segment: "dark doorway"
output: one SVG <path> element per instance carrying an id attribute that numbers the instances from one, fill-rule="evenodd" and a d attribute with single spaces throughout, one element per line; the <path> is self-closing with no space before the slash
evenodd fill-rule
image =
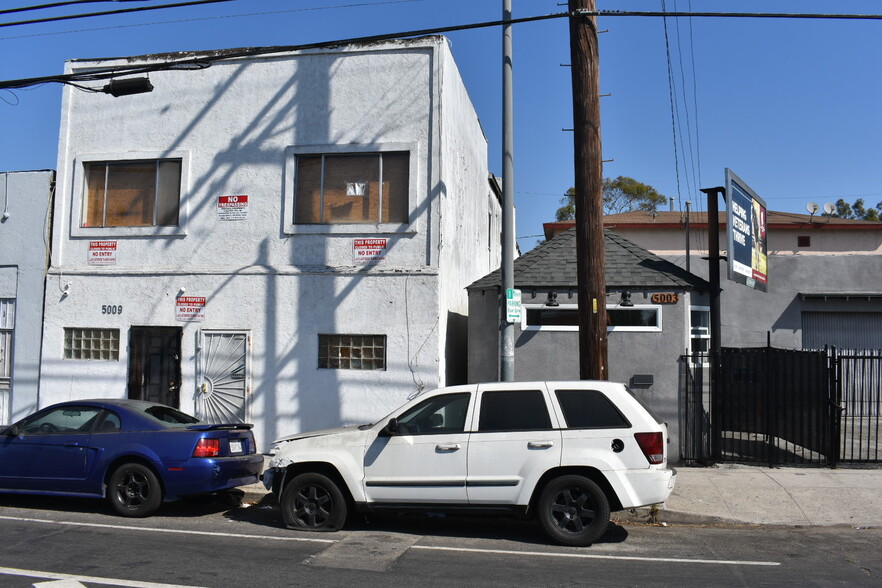
<path id="1" fill-rule="evenodd" d="M 132 327 L 130 331 L 129 352 L 129 371 L 128 398 L 156 402 L 179 408 L 179 393 L 181 381 L 181 351 L 182 331 L 181 327 Z"/>

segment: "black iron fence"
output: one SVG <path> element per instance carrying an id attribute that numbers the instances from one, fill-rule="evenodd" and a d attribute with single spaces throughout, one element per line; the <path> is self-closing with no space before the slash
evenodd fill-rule
<path id="1" fill-rule="evenodd" d="M 711 360 L 706 354 L 681 357 L 681 386 L 683 402 L 681 418 L 681 459 L 688 464 L 706 464 L 718 462 L 834 466 L 842 462 L 865 463 L 882 462 L 879 434 L 882 427 L 882 351 L 846 351 L 831 349 L 820 351 L 796 351 L 768 347 L 746 349 L 724 348 L 719 357 L 718 381 L 711 387 Z"/>

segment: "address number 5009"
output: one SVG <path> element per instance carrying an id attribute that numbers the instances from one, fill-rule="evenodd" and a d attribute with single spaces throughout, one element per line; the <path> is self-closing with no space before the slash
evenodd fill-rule
<path id="1" fill-rule="evenodd" d="M 101 309 L 101 313 L 105 315 L 121 315 L 123 310 L 122 305 L 102 305 Z"/>

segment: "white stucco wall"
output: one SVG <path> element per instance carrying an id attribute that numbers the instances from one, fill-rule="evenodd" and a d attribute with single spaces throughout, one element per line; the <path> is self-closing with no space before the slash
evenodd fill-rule
<path id="1" fill-rule="evenodd" d="M 0 172 L 0 298 L 14 300 L 15 310 L 10 388 L 0 383 L 0 424 L 13 422 L 37 408 L 43 301 L 50 221 L 49 209 L 55 173 L 51 171 Z"/>
<path id="2" fill-rule="evenodd" d="M 124 347 L 130 326 L 183 326 L 181 408 L 192 411 L 199 392 L 197 342 L 200 329 L 249 330 L 252 336 L 251 417 L 262 450 L 277 436 L 304 430 L 377 419 L 404 401 L 415 389 L 443 384 L 449 292 L 460 290 L 483 273 L 488 252 L 464 244 L 460 256 L 472 260 L 465 271 L 442 255 L 449 225 L 443 210 L 459 210 L 463 202 L 487 201 L 486 183 L 478 195 L 477 176 L 486 177 L 486 146 L 471 104 L 456 88 L 446 109 L 445 84 L 462 87 L 454 66 L 442 76 L 442 64 L 453 64 L 446 41 L 442 37 L 219 62 L 204 70 L 151 72 L 153 93 L 119 97 L 65 90 L 59 153 L 59 198 L 50 281 L 71 283 L 68 297 L 47 301 L 41 405 L 69 398 L 102 396 L 123 397 L 127 394 L 128 351 L 121 349 L 119 362 L 61 360 L 64 327 L 119 328 Z M 410 154 L 410 221 L 402 225 L 293 225 L 293 155 L 298 153 L 360 150 L 407 150 Z M 181 227 L 169 230 L 81 229 L 77 212 L 82 193 L 82 161 L 171 155 L 184 159 Z M 317 369 L 318 334 L 383 334 L 388 338 L 386 371 L 323 370 Z M 353 238 L 388 238 L 385 262 L 371 267 L 353 262 Z M 187 296 L 207 297 L 204 321 L 183 323 L 175 320 L 174 300 L 183 287 Z M 217 219 L 218 196 L 249 195 L 248 219 L 228 222 Z M 117 241 L 116 264 L 102 267 L 87 265 L 89 242 L 95 240 Z M 448 140 L 464 143 L 464 158 L 473 175 L 462 178 L 441 164 Z M 68 70 L 125 63 L 117 62 L 70 62 Z M 101 315 L 102 305 L 123 306 L 122 315 Z M 486 212 L 480 230 L 486 243 Z"/>

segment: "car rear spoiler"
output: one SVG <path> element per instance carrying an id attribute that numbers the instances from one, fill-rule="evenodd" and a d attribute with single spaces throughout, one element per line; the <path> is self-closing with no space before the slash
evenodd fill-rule
<path id="1" fill-rule="evenodd" d="M 191 425 L 186 428 L 189 430 L 198 430 L 202 431 L 219 430 L 249 429 L 252 429 L 255 425 L 248 423 L 224 423 L 220 424 L 203 424 Z"/>

